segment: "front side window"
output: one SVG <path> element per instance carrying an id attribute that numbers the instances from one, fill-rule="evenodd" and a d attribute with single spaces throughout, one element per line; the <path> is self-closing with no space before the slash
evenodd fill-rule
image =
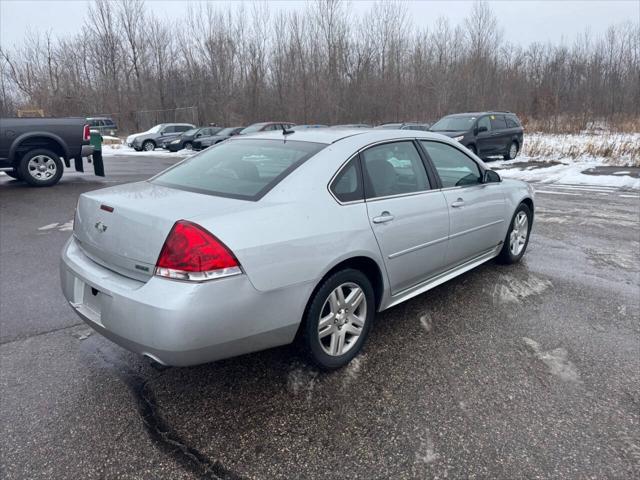
<path id="1" fill-rule="evenodd" d="M 486 117 L 479 118 L 477 126 L 479 130 L 480 128 L 481 127 L 485 127 L 486 131 L 491 131 L 491 124 L 490 120 L 488 116 L 484 116 Z"/>
<path id="2" fill-rule="evenodd" d="M 226 197 L 257 201 L 302 163 L 327 145 L 317 143 L 293 141 L 248 139 L 221 143 L 198 154 L 153 178 L 151 182 L 170 187 Z"/>
<path id="3" fill-rule="evenodd" d="M 447 144 L 430 141 L 421 141 L 437 171 L 442 183 L 442 187 L 445 188 L 474 185 L 481 183 L 481 174 L 478 165 L 469 157 L 454 147 Z"/>
<path id="4" fill-rule="evenodd" d="M 175 128 L 175 132 L 185 132 L 192 129 L 192 127 L 187 125 L 178 125 L 173 128 Z"/>
<path id="5" fill-rule="evenodd" d="M 342 202 L 347 202 L 361 200 L 363 199 L 363 185 L 359 162 L 356 156 L 339 173 L 331 184 L 330 188 L 336 198 Z"/>
<path id="6" fill-rule="evenodd" d="M 366 149 L 362 154 L 363 167 L 366 173 L 366 181 L 365 186 L 367 198 L 380 197 L 424 191 L 430 188 L 428 178 L 420 156 L 413 143 L 408 141 L 383 144 Z"/>

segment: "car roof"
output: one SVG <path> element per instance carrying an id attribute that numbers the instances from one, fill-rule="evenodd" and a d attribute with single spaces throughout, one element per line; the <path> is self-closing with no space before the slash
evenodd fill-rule
<path id="1" fill-rule="evenodd" d="M 307 129 L 294 131 L 286 135 L 279 131 L 264 132 L 255 134 L 249 134 L 233 137 L 234 141 L 251 138 L 259 139 L 282 140 L 292 140 L 328 144 L 332 144 L 349 137 L 358 136 L 362 139 L 363 143 L 367 144 L 379 141 L 398 139 L 422 138 L 427 139 L 450 140 L 449 138 L 440 134 L 424 131 L 412 130 L 366 129 L 360 128 L 346 129 L 339 129 L 320 128 L 316 129 Z"/>
<path id="2" fill-rule="evenodd" d="M 446 115 L 446 117 L 468 116 L 478 116 L 490 114 L 500 114 L 515 115 L 515 113 L 506 111 L 484 111 L 480 112 L 472 112 L 458 113 Z"/>

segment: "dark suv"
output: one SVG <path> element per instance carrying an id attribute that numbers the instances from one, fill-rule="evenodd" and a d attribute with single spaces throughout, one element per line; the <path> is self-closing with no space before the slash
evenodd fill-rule
<path id="1" fill-rule="evenodd" d="M 521 150 L 523 143 L 523 128 L 517 116 L 510 112 L 477 112 L 447 115 L 431 126 L 430 131 L 440 133 L 456 139 L 463 145 L 480 157 L 501 156 L 505 159 L 514 159 Z"/>

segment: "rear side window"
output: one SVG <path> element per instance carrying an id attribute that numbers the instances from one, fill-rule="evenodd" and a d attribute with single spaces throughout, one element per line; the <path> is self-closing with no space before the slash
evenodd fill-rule
<path id="1" fill-rule="evenodd" d="M 481 180 L 480 170 L 476 162 L 454 147 L 443 143 L 428 141 L 421 141 L 437 171 L 442 183 L 442 187 L 446 188 L 464 186 L 479 184 Z"/>
<path id="2" fill-rule="evenodd" d="M 507 128 L 516 128 L 520 127 L 520 123 L 519 122 L 515 116 L 505 116 L 505 120 L 507 125 Z"/>
<path id="3" fill-rule="evenodd" d="M 175 130 L 173 131 L 178 132 L 185 132 L 192 129 L 192 127 L 190 126 L 183 125 L 179 125 L 174 127 Z"/>
<path id="4" fill-rule="evenodd" d="M 363 167 L 366 173 L 366 181 L 365 186 L 367 198 L 381 197 L 393 195 L 406 194 L 430 189 L 428 178 L 422 161 L 413 143 L 408 141 L 383 144 L 366 149 L 362 154 Z"/>
<path id="5" fill-rule="evenodd" d="M 153 178 L 151 182 L 174 188 L 226 197 L 257 201 L 302 163 L 327 145 L 308 142 L 253 139 L 246 139 L 221 143 L 198 154 Z"/>
<path id="6" fill-rule="evenodd" d="M 506 127 L 504 116 L 500 115 L 490 115 L 491 128 L 492 130 L 496 130 L 505 129 Z"/>
<path id="7" fill-rule="evenodd" d="M 362 177 L 360 169 L 360 164 L 356 156 L 340 172 L 331 184 L 330 189 L 336 198 L 342 202 L 349 202 L 363 199 L 363 186 Z"/>

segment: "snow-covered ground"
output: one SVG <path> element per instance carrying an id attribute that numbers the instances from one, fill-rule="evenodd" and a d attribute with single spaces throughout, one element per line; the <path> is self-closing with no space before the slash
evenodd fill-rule
<path id="1" fill-rule="evenodd" d="M 534 182 L 550 184 L 557 183 L 562 184 L 595 185 L 610 186 L 622 188 L 640 189 L 640 179 L 631 175 L 639 169 L 621 169 L 610 174 L 588 174 L 583 172 L 609 165 L 597 159 L 585 160 L 560 159 L 558 163 L 549 163 L 549 166 L 541 166 L 542 159 L 523 156 L 511 161 L 501 161 L 489 162 L 488 166 L 498 172 L 504 178 L 512 178 Z"/>
<path id="2" fill-rule="evenodd" d="M 190 156 L 196 153 L 192 150 L 181 150 L 177 152 L 170 152 L 167 150 L 161 149 L 157 149 L 153 151 L 141 151 L 139 152 L 125 145 L 103 145 L 102 150 L 103 156 L 130 156 L 134 157 L 139 156 L 153 156 L 157 157 L 158 156 L 177 157 L 182 158 Z"/>
<path id="3" fill-rule="evenodd" d="M 505 178 L 515 178 L 533 182 L 549 183 L 596 185 L 603 185 L 622 188 L 640 189 L 640 133 L 588 133 L 564 135 L 533 133 L 529 134 L 525 133 L 524 150 L 515 160 L 508 161 L 500 160 L 487 162 L 489 166 L 497 171 Z"/>

